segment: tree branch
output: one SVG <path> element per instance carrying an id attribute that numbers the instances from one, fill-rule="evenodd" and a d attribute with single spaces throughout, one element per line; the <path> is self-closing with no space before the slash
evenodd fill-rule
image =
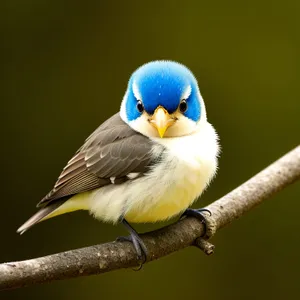
<path id="1" fill-rule="evenodd" d="M 104 244 L 73 250 L 38 258 L 18 262 L 4 263 L 0 265 L 0 290 L 22 287 L 35 284 L 76 277 L 103 273 L 123 268 L 132 268 L 138 265 L 135 252 L 131 244 L 126 242 L 112 242 Z M 212 216 L 207 216 L 208 224 L 206 240 L 214 235 L 216 231 L 238 218 L 263 201 L 300 178 L 300 145 L 261 172 L 231 192 L 207 207 L 211 211 Z M 186 218 L 171 225 L 155 231 L 143 234 L 142 237 L 149 251 L 149 262 L 192 245 L 199 247 L 207 254 L 212 253 L 214 247 L 208 241 L 198 238 L 205 234 L 204 225 L 194 218 Z"/>

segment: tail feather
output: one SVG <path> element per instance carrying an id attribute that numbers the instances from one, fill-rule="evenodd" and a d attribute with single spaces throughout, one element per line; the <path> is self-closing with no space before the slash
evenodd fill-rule
<path id="1" fill-rule="evenodd" d="M 22 234 L 36 224 L 44 220 L 49 215 L 53 212 L 67 200 L 68 199 L 63 199 L 56 201 L 42 208 L 28 220 L 17 230 L 17 234 L 18 233 Z"/>

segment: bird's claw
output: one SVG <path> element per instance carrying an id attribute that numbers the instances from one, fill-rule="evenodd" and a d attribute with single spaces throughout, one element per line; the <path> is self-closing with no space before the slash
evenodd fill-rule
<path id="1" fill-rule="evenodd" d="M 189 208 L 185 210 L 185 212 L 181 215 L 181 219 L 182 218 L 186 216 L 190 216 L 194 217 L 198 219 L 202 222 L 204 223 L 206 222 L 206 218 L 205 217 L 202 213 L 204 212 L 208 212 L 210 216 L 212 215 L 211 211 L 205 208 L 195 209 L 191 209 Z"/>
<path id="2" fill-rule="evenodd" d="M 122 236 L 117 238 L 117 241 L 121 242 L 128 241 L 126 242 L 131 242 L 133 245 L 137 255 L 137 257 L 140 263 L 140 265 L 139 270 L 146 261 L 148 256 L 148 252 L 147 248 L 142 240 L 139 236 L 129 235 L 131 236 Z"/>
<path id="3" fill-rule="evenodd" d="M 208 231 L 207 229 L 209 224 L 209 223 L 203 213 L 203 212 L 207 212 L 211 216 L 212 214 L 210 210 L 204 208 L 198 209 L 189 209 L 191 208 L 187 209 L 186 210 L 181 216 L 180 219 L 181 219 L 184 217 L 194 217 L 201 221 L 202 225 L 203 223 L 205 228 L 205 234 L 202 236 L 206 236 Z"/>
<path id="4" fill-rule="evenodd" d="M 143 265 L 147 260 L 148 254 L 148 250 L 146 246 L 143 241 L 135 230 L 131 227 L 127 221 L 123 220 L 123 223 L 126 227 L 130 233 L 130 236 L 124 237 L 119 237 L 118 236 L 117 241 L 127 241 L 132 243 L 134 248 L 136 252 L 139 263 L 139 265 L 138 269 L 134 269 L 137 271 L 141 269 Z"/>

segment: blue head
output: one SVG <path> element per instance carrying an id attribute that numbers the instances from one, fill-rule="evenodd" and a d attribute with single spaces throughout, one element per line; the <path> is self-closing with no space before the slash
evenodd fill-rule
<path id="1" fill-rule="evenodd" d="M 204 103 L 200 94 L 197 82 L 190 70 L 184 66 L 178 63 L 170 61 L 153 61 L 142 66 L 133 73 L 129 81 L 127 90 L 122 103 L 121 110 L 121 116 L 132 128 L 148 136 L 178 136 L 188 134 L 195 130 L 200 120 L 206 119 Z"/>

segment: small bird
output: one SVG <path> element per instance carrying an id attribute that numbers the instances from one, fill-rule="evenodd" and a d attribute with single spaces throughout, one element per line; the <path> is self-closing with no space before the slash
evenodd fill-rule
<path id="1" fill-rule="evenodd" d="M 150 62 L 139 67 L 131 76 L 121 104 L 120 111 L 107 120 L 91 134 L 62 171 L 54 187 L 36 206 L 41 209 L 16 231 L 22 234 L 37 223 L 58 215 L 78 210 L 87 210 L 96 218 L 106 222 L 117 223 L 122 222 L 130 233 L 129 237 L 123 239 L 131 241 L 140 260 L 147 260 L 147 248 L 130 223 L 142 223 L 163 221 L 178 215 L 194 216 L 205 222 L 205 218 L 202 213 L 205 209 L 188 209 L 208 185 L 216 173 L 219 148 L 217 135 L 212 125 L 207 121 L 205 105 L 198 86 L 197 80 L 189 69 L 180 63 L 162 60 Z"/>

